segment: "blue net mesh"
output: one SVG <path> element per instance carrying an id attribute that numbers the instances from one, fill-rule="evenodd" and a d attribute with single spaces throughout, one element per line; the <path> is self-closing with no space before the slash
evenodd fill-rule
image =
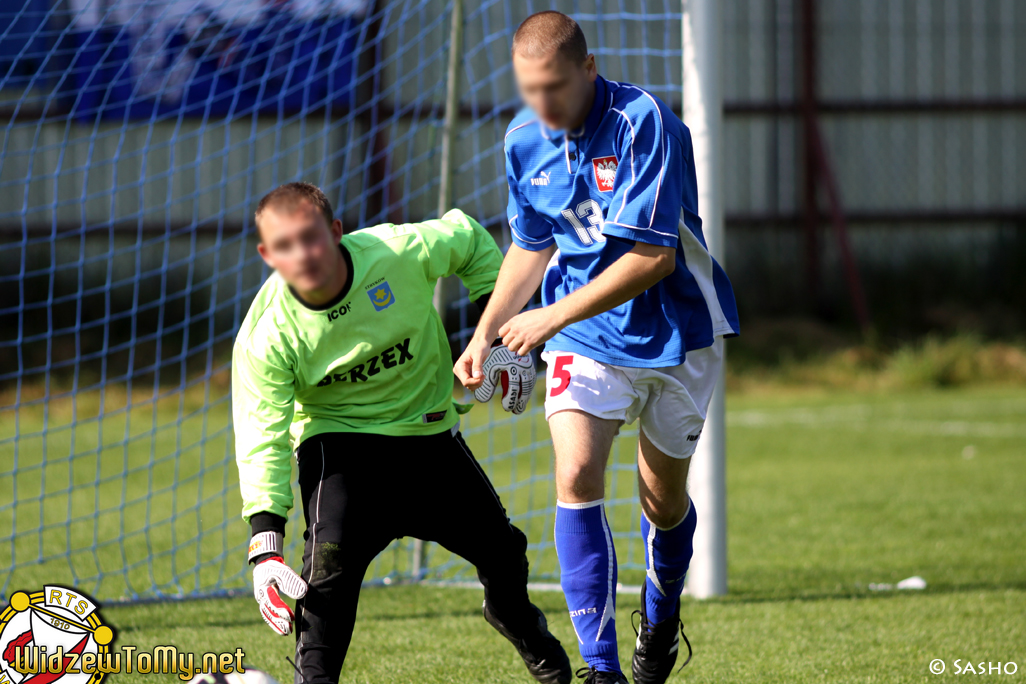
<path id="1" fill-rule="evenodd" d="M 249 581 L 231 427 L 229 367 L 231 344 L 252 297 L 268 274 L 255 249 L 252 209 L 261 195 L 284 181 L 307 180 L 323 186 L 348 227 L 427 219 L 436 215 L 451 3 L 440 0 L 220 0 L 17 0 L 0 7 L 0 106 L 6 123 L 0 160 L 0 456 L 1 595 L 51 582 L 68 583 L 107 601 L 245 592 Z M 467 2 L 465 9 L 459 124 L 453 158 L 454 203 L 487 225 L 502 247 L 509 246 L 501 138 L 518 105 L 508 54 L 518 22 L 534 11 L 559 8 L 581 22 L 604 76 L 635 82 L 680 108 L 680 0 L 619 0 L 611 2 Z M 511 517 L 529 534 L 533 579 L 559 579 L 552 539 L 554 493 L 549 440 L 539 393 L 529 413 L 515 418 L 491 403 L 464 416 L 463 432 L 502 496 Z M 638 580 L 644 563 L 638 530 L 634 456 L 636 431 L 626 429 L 614 448 L 607 495 L 624 581 Z M 412 540 L 399 540 L 380 556 L 367 575 L 368 582 L 408 581 L 416 567 Z M 449 582 L 475 578 L 466 563 L 428 544 L 419 578 Z M 473 329 L 466 293 L 457 282 L 447 284 L 451 305 L 447 317 L 454 348 L 462 348 Z M 286 540 L 290 562 L 299 565 L 302 537 L 302 512 L 294 509 Z"/>

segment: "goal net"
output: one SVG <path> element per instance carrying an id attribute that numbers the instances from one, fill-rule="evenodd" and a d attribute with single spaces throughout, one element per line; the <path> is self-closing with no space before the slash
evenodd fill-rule
<path id="1" fill-rule="evenodd" d="M 0 105 L 5 123 L 0 156 L 0 557 L 4 558 L 0 596 L 62 582 L 109 601 L 245 592 L 249 582 L 230 411 L 230 350 L 249 303 L 269 272 L 256 254 L 252 213 L 256 200 L 283 181 L 306 180 L 324 187 L 349 230 L 382 222 L 418 221 L 436 216 L 442 169 L 451 168 L 452 204 L 481 220 L 503 248 L 509 245 L 502 140 L 518 104 L 508 53 L 514 29 L 530 12 L 558 8 L 580 21 L 603 76 L 639 84 L 680 109 L 681 63 L 680 0 L 465 1 L 459 26 L 458 98 L 449 164 L 442 164 L 448 54 L 453 43 L 452 0 L 13 0 L 0 9 Z M 538 391 L 529 413 L 514 417 L 493 404 L 475 407 L 461 427 L 516 523 L 528 534 L 534 581 L 559 580 L 552 536 L 555 497 L 551 449 Z M 611 459 L 607 497 L 623 582 L 640 582 L 644 569 L 635 481 L 635 429 L 620 436 Z M 382 554 L 367 574 L 367 582 L 474 580 L 473 568 L 439 548 L 403 538 Z M 475 314 L 458 282 L 446 283 L 446 321 L 457 352 L 468 339 Z M 303 512 L 294 508 L 287 531 L 288 562 L 301 564 Z"/>

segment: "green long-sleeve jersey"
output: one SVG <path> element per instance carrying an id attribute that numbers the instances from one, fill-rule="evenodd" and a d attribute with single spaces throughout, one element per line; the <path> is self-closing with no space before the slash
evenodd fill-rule
<path id="1" fill-rule="evenodd" d="M 253 514 L 264 511 L 285 517 L 292 506 L 291 454 L 303 439 L 327 432 L 365 432 L 390 435 L 429 434 L 451 429 L 459 420 L 452 396 L 453 380 L 450 349 L 442 321 L 432 304 L 437 278 L 457 274 L 474 300 L 492 291 L 502 260 L 501 252 L 484 227 L 457 209 L 437 220 L 405 225 L 383 224 L 342 236 L 340 247 L 349 267 L 348 282 L 334 302 L 315 309 L 299 301 L 277 272 L 264 283 L 252 303 L 235 342 L 232 363 L 232 395 L 236 453 L 243 504 L 242 517 L 247 523 Z"/>

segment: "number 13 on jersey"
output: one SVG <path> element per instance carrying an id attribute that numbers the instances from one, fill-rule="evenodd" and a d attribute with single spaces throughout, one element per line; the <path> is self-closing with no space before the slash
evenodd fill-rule
<path id="1" fill-rule="evenodd" d="M 584 245 L 590 245 L 596 242 L 603 242 L 607 239 L 602 235 L 600 226 L 603 220 L 602 209 L 598 202 L 592 199 L 587 199 L 578 204 L 575 210 L 569 208 L 561 211 L 562 216 L 568 220 L 578 237 Z"/>

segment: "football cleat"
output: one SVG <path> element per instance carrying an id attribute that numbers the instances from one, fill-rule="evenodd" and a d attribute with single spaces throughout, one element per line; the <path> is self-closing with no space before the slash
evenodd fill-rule
<path id="1" fill-rule="evenodd" d="M 486 600 L 483 605 L 483 613 L 487 622 L 514 645 L 531 675 L 541 684 L 570 684 L 572 677 L 572 672 L 569 659 L 559 640 L 548 631 L 546 618 L 538 608 L 531 603 L 531 608 L 537 616 L 537 620 L 533 627 L 520 634 L 516 634 L 496 617 Z"/>
<path id="2" fill-rule="evenodd" d="M 600 671 L 594 668 L 585 667 L 576 671 L 575 675 L 579 678 L 584 680 L 583 684 L 629 684 L 628 680 L 623 674 L 618 672 Z"/>
<path id="3" fill-rule="evenodd" d="M 680 600 L 678 596 L 676 607 L 676 619 L 670 618 L 658 623 L 650 623 L 645 615 L 647 582 L 642 584 L 641 601 L 641 610 L 637 610 L 632 613 L 632 627 L 634 615 L 640 615 L 640 626 L 635 629 L 637 636 L 636 645 L 632 660 L 632 673 L 635 684 L 663 684 L 671 674 L 677 659 L 681 638 L 688 648 L 688 657 L 678 670 L 678 672 L 692 660 L 692 648 L 684 632 L 680 616 Z"/>

